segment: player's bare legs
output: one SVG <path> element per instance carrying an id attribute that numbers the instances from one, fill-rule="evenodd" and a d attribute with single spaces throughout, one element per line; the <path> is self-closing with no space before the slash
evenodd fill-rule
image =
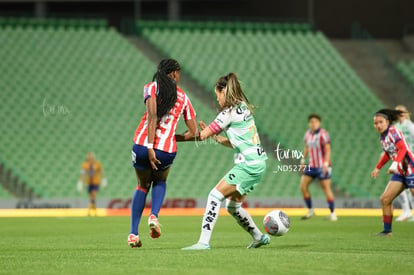
<path id="1" fill-rule="evenodd" d="M 329 216 L 328 215 L 328 219 L 332 221 L 336 221 L 337 219 L 336 215 L 334 211 L 334 195 L 331 188 L 331 183 L 330 179 L 325 179 L 320 181 L 321 186 L 326 196 L 327 201 L 329 208 L 331 212 Z"/>
<path id="2" fill-rule="evenodd" d="M 302 192 L 305 203 L 308 209 L 308 213 L 304 216 L 303 215 L 302 219 L 307 219 L 311 218 L 314 214 L 314 211 L 312 205 L 311 195 L 309 190 L 309 186 L 311 183 L 313 179 L 312 177 L 306 175 L 302 175 L 301 179 L 300 188 Z"/>
<path id="3" fill-rule="evenodd" d="M 328 201 L 330 200 L 334 200 L 334 196 L 331 187 L 330 179 L 325 179 L 327 180 L 321 180 L 320 183 L 323 190 L 325 194 Z"/>
<path id="4" fill-rule="evenodd" d="M 390 236 L 392 231 L 393 206 L 392 205 L 393 200 L 404 190 L 404 187 L 402 183 L 397 181 L 390 181 L 386 187 L 383 193 L 380 198 L 382 206 L 383 214 L 384 231 L 379 234 L 383 235 Z"/>

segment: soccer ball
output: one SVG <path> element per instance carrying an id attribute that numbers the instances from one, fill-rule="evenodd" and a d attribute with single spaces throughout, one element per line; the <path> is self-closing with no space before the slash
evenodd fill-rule
<path id="1" fill-rule="evenodd" d="M 263 223 L 265 230 L 267 233 L 273 236 L 281 236 L 285 234 L 289 231 L 290 225 L 290 219 L 287 214 L 283 211 L 279 210 L 273 210 L 266 214 L 264 218 Z"/>

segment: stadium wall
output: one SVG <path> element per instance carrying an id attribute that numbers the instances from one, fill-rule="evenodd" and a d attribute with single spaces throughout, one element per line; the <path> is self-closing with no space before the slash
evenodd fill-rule
<path id="1" fill-rule="evenodd" d="M 176 10 L 179 14 L 173 17 L 180 19 L 210 20 L 214 19 L 227 20 L 259 20 L 274 21 L 293 20 L 306 21 L 312 23 L 329 37 L 349 38 L 351 34 L 351 27 L 354 22 L 360 22 L 362 27 L 368 30 L 377 38 L 401 38 L 407 25 L 414 23 L 412 12 L 414 8 L 414 1 L 408 0 L 368 0 L 364 1 L 354 0 L 340 0 L 336 1 L 324 0 L 245 0 L 238 1 L 231 0 L 179 0 L 179 6 Z M 113 1 L 75 0 L 42 0 L 22 1 L 0 0 L 0 16 L 34 16 L 37 12 L 44 16 L 50 16 L 65 17 L 69 16 L 98 17 L 105 17 L 111 25 L 120 29 L 123 21 L 127 18 L 139 17 L 145 19 L 168 19 L 170 12 L 168 3 L 178 1 L 160 0 L 155 1 L 143 0 L 138 1 L 128 0 Z M 41 3 L 45 5 L 43 9 L 36 8 L 35 3 Z M 138 12 L 134 2 L 141 2 Z"/>
<path id="2" fill-rule="evenodd" d="M 20 199 L 0 200 L 0 209 L 54 209 L 87 208 L 89 203 L 88 199 L 82 198 L 60 198 L 58 199 L 38 199 L 30 200 Z M 244 203 L 244 207 L 249 208 L 304 208 L 303 200 L 299 198 L 250 198 Z M 335 208 L 359 208 L 374 209 L 381 208 L 380 199 L 365 199 L 339 198 L 335 200 Z M 168 198 L 164 201 L 163 208 L 167 209 L 204 208 L 206 204 L 206 199 L 202 198 Z M 131 198 L 102 198 L 97 200 L 97 207 L 109 209 L 130 209 Z M 312 200 L 315 208 L 326 208 L 326 200 L 321 198 Z M 151 208 L 151 202 L 147 199 L 146 207 Z"/>

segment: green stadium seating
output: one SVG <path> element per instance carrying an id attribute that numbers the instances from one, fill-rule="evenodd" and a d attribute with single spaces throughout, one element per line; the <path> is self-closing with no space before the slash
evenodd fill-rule
<path id="1" fill-rule="evenodd" d="M 145 83 L 151 80 L 156 65 L 152 63 L 124 38 L 112 29 L 108 29 L 25 26 L 5 24 L 0 24 L 0 41 L 4 41 L 0 55 L 2 71 L 0 113 L 3 120 L 0 124 L 2 139 L 0 146 L 1 157 L 24 178 L 37 194 L 44 198 L 75 197 L 87 195 L 77 193 L 76 186 L 81 165 L 88 151 L 94 151 L 102 164 L 109 183 L 107 188 L 101 190 L 100 196 L 111 198 L 117 197 L 126 198 L 130 197 L 135 189 L 136 179 L 130 161 L 130 150 L 135 129 L 144 111 L 142 96 L 142 89 Z M 168 197 L 205 197 L 220 178 L 232 165 L 232 152 L 209 143 L 203 144 L 186 143 L 178 145 L 178 155 L 170 176 L 168 192 Z M 216 113 L 201 101 L 189 95 L 199 116 L 211 121 Z M 180 131 L 184 130 L 184 123 L 180 124 Z"/>
<path id="2" fill-rule="evenodd" d="M 401 61 L 397 63 L 397 68 L 399 71 L 407 80 L 411 85 L 413 88 L 414 86 L 414 61 L 412 60 L 410 61 Z"/>
<path id="3" fill-rule="evenodd" d="M 4 118 L 0 126 L 2 141 L 0 145 L 1 157 L 23 177 L 36 193 L 44 197 L 86 197 L 86 193 L 78 194 L 75 189 L 81 163 L 88 151 L 94 151 L 102 164 L 109 183 L 100 193 L 101 197 L 129 198 L 137 182 L 130 161 L 130 150 L 135 129 L 144 111 L 141 87 L 151 79 L 156 66 L 113 29 L 52 24 L 16 23 L 0 20 L 0 41 L 4 41 L 0 53 L 1 87 L 0 116 Z M 383 106 L 335 50 L 321 33 L 312 33 L 307 26 L 240 23 L 236 24 L 213 22 L 207 24 L 180 22 L 171 27 L 161 22 L 143 22 L 138 23 L 142 35 L 165 54 L 178 59 L 184 70 L 214 96 L 213 86 L 218 77 L 231 71 L 238 73 L 248 96 L 257 107 L 255 117 L 260 133 L 290 149 L 302 149 L 307 114 L 318 111 L 323 117 L 324 127 L 330 132 L 332 140 L 335 187 L 340 189 L 348 196 L 376 197 L 384 187 L 380 184 L 372 184 L 369 175 L 381 151 L 371 124 L 372 112 Z M 232 151 L 208 141 L 203 143 L 183 143 L 178 145 L 177 157 L 169 177 L 167 197 L 205 197 L 211 189 L 232 166 Z M 251 195 L 255 197 L 300 197 L 298 173 L 274 173 L 278 164 L 273 151 L 268 151 L 268 169 L 263 181 Z M 200 119 L 209 122 L 215 117 L 215 111 L 187 91 Z M 321 190 L 313 187 L 314 197 L 323 197 Z M 179 130 L 184 131 L 184 124 L 181 120 Z"/>
<path id="4" fill-rule="evenodd" d="M 227 22 L 209 21 L 157 21 L 141 20 L 136 22 L 137 32 L 142 33 L 143 30 L 147 31 L 160 30 L 172 30 L 172 29 L 180 31 L 210 31 L 214 30 L 235 32 L 242 31 L 240 32 L 250 31 L 254 32 L 261 31 L 268 31 L 275 32 L 279 31 L 284 32 L 307 32 L 311 31 L 312 27 L 309 23 L 279 23 L 259 22 L 255 23 L 249 22 L 243 22 L 231 21 Z"/>
<path id="5" fill-rule="evenodd" d="M 380 101 L 359 78 L 321 32 L 295 31 L 288 27 L 282 31 L 268 26 L 259 30 L 245 29 L 235 30 L 228 28 L 190 27 L 186 29 L 171 27 L 166 24 L 156 27 L 148 26 L 139 21 L 141 34 L 164 54 L 180 60 L 183 70 L 194 78 L 214 97 L 214 84 L 218 77 L 232 71 L 237 73 L 248 96 L 257 107 L 255 117 L 260 133 L 266 134 L 273 142 L 279 142 L 287 148 L 296 149 L 303 149 L 303 136 L 307 126 L 307 115 L 314 112 L 321 114 L 323 118 L 323 126 L 330 132 L 332 143 L 333 181 L 336 188 L 340 189 L 344 194 L 355 197 L 379 196 L 384 186 L 371 184 L 370 173 L 376 162 L 381 151 L 376 132 L 372 128 L 372 114 L 383 105 Z M 273 174 L 270 168 L 258 193 L 254 192 L 253 196 L 301 196 L 298 187 L 299 179 L 296 174 L 288 173 Z M 268 161 L 275 166 L 275 158 Z M 273 186 L 271 190 L 267 190 L 268 186 Z"/>
<path id="6" fill-rule="evenodd" d="M 97 28 L 79 29 L 60 27 L 26 27 L 1 25 L 0 36 L 2 42 L 1 61 L 1 71 L 6 73 L 2 77 L 2 98 L 0 112 L 5 121 L 1 125 L 2 139 L 1 148 L 2 156 L 10 166 L 21 171 L 30 186 L 35 187 L 43 197 L 77 197 L 75 187 L 82 162 L 87 151 L 94 151 L 102 162 L 110 184 L 106 190 L 102 190 L 102 196 L 125 196 L 125 194 L 117 194 L 117 184 L 129 185 L 132 189 L 136 182 L 134 174 L 130 169 L 129 150 L 139 115 L 143 110 L 141 96 L 142 85 L 151 78 L 154 65 L 116 32 L 111 29 Z"/>

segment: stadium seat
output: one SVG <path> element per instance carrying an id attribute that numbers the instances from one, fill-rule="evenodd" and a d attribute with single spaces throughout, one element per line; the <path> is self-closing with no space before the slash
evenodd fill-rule
<path id="1" fill-rule="evenodd" d="M 414 86 L 414 60 L 411 60 L 407 61 L 401 61 L 397 63 L 397 68 L 399 72 L 403 75 L 413 88 Z"/>

